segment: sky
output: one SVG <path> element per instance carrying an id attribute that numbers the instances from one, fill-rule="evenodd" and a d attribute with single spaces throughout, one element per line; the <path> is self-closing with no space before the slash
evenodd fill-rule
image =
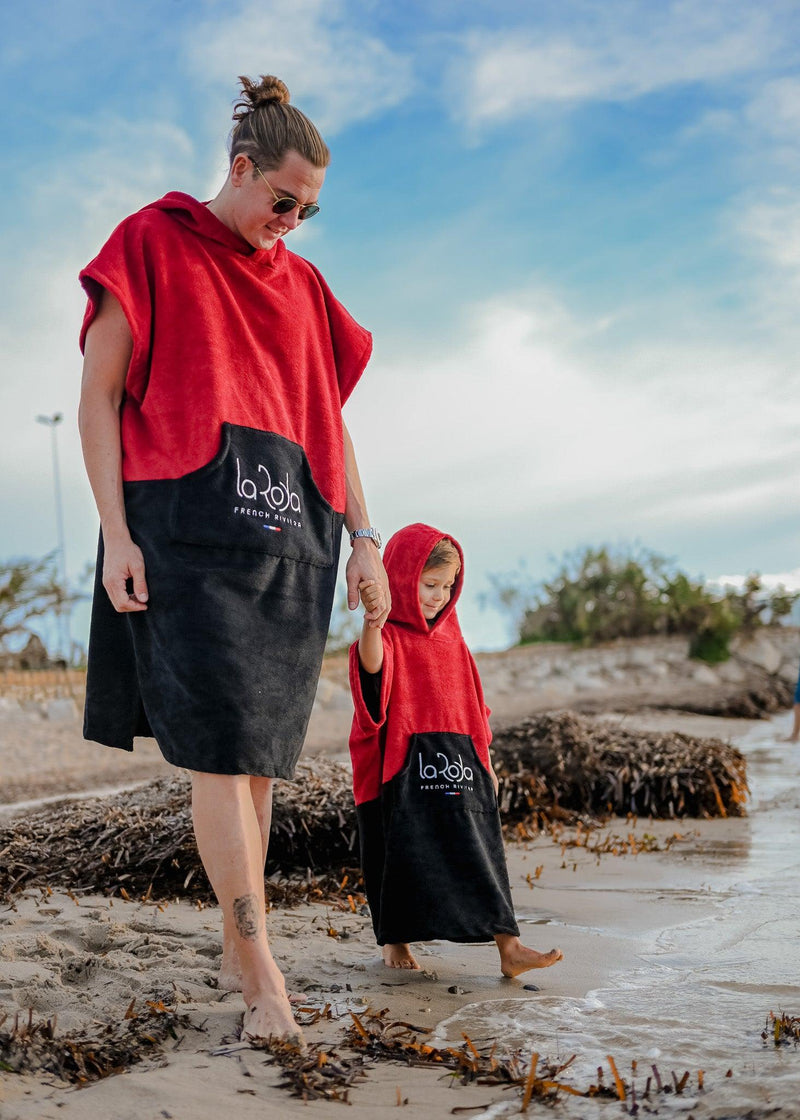
<path id="1" fill-rule="evenodd" d="M 423 519 L 458 537 L 466 552 L 462 629 L 475 648 L 499 647 L 509 639 L 507 619 L 480 604 L 491 574 L 524 570 L 535 580 L 552 575 L 563 553 L 601 544 L 649 548 L 708 580 L 758 571 L 800 587 L 798 452 L 800 445 L 800 5 L 782 0 L 515 0 L 297 0 L 292 4 L 206 0 L 63 0 L 30 5 L 11 0 L 0 14 L 2 289 L 0 312 L 0 559 L 42 555 L 57 545 L 49 432 L 35 416 L 64 414 L 58 433 L 68 572 L 75 581 L 94 557 L 98 520 L 83 471 L 75 419 L 82 362 L 76 341 L 84 302 L 76 276 L 122 217 L 171 189 L 212 198 L 226 177 L 226 142 L 239 74 L 277 73 L 325 135 L 334 156 L 320 200 L 323 211 L 286 242 L 320 268 L 338 297 L 375 336 L 374 357 L 344 414 L 355 443 L 373 522 L 385 537 L 405 523 Z"/>

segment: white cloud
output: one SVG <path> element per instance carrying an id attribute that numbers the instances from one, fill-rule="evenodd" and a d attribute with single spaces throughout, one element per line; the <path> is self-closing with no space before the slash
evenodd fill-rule
<path id="1" fill-rule="evenodd" d="M 671 86 L 728 79 L 761 65 L 781 48 L 778 21 L 767 11 L 738 0 L 729 0 L 710 5 L 699 0 L 679 0 L 668 4 L 638 3 L 584 6 L 574 13 L 569 32 L 523 28 L 490 32 L 468 31 L 463 38 L 464 55 L 451 69 L 449 85 L 451 95 L 469 125 L 478 126 L 510 120 L 543 105 L 591 100 L 624 101 Z"/>
<path id="2" fill-rule="evenodd" d="M 751 126 L 766 135 L 775 139 L 789 141 L 795 148 L 800 141 L 800 78 L 784 77 L 766 83 L 752 99 L 745 112 L 745 120 Z"/>
<path id="3" fill-rule="evenodd" d="M 742 215 L 739 221 L 740 230 L 754 245 L 769 264 L 794 275 L 795 281 L 800 281 L 800 191 L 785 188 L 772 191 L 768 199 L 751 205 Z"/>
<path id="4" fill-rule="evenodd" d="M 781 332 L 787 341 L 791 338 L 797 340 L 800 329 L 798 310 L 800 303 L 800 190 L 795 186 L 760 190 L 753 199 L 742 200 L 729 216 L 729 223 L 734 233 L 740 240 L 743 250 L 759 265 L 752 278 L 752 311 L 768 329 Z"/>
<path id="5" fill-rule="evenodd" d="M 189 68 L 203 75 L 204 82 L 215 80 L 232 89 L 236 74 L 274 73 L 287 82 L 294 102 L 307 112 L 324 133 L 332 134 L 358 121 L 369 119 L 404 100 L 412 89 L 412 60 L 392 50 L 385 42 L 357 26 L 341 0 L 296 0 L 289 8 L 276 0 L 247 3 L 219 18 L 198 23 L 187 44 L 186 55 Z"/>
<path id="6" fill-rule="evenodd" d="M 4 254 L 0 269 L 4 298 L 0 313 L 0 350 L 3 368 L 0 384 L 0 469 L 3 479 L 3 554 L 43 554 L 54 545 L 54 524 L 50 451 L 46 431 L 35 424 L 35 415 L 62 411 L 65 421 L 58 431 L 70 568 L 73 575 L 93 552 L 97 521 L 83 468 L 76 423 L 81 371 L 78 335 L 84 304 L 77 273 L 104 243 L 112 228 L 125 216 L 174 186 L 175 167 L 184 167 L 191 178 L 195 149 L 186 135 L 174 126 L 156 121 L 129 121 L 109 116 L 91 123 L 68 122 L 76 140 L 72 155 L 48 166 L 48 175 L 35 178 L 27 195 L 19 203 L 19 229 L 9 231 L 9 242 L 19 235 L 18 251 Z"/>
<path id="7" fill-rule="evenodd" d="M 800 591 L 800 568 L 796 568 L 790 571 L 775 573 L 763 573 L 760 578 L 763 586 L 771 591 L 782 587 L 789 591 Z M 724 574 L 715 578 L 713 583 L 721 587 L 731 586 L 739 589 L 744 586 L 747 576 L 743 574 L 728 575 Z"/>
<path id="8" fill-rule="evenodd" d="M 480 516 L 528 519 L 568 504 L 601 505 L 611 525 L 617 522 L 626 505 L 642 525 L 660 517 L 671 521 L 724 520 L 738 505 L 766 504 L 769 497 L 792 500 L 785 462 L 795 451 L 800 425 L 791 425 L 790 386 L 784 397 L 766 389 L 773 373 L 763 355 L 706 342 L 694 347 L 676 340 L 653 340 L 638 349 L 598 347 L 593 358 L 589 331 L 545 293 L 533 291 L 494 299 L 466 314 L 462 343 L 455 351 L 424 363 L 376 362 L 352 407 L 369 468 L 366 475 L 402 495 L 423 490 L 438 504 Z M 383 414 L 391 417 L 391 443 L 398 451 L 387 456 L 387 432 L 371 427 L 376 394 Z M 397 462 L 406 447 L 417 452 L 403 459 L 402 482 L 398 483 Z"/>

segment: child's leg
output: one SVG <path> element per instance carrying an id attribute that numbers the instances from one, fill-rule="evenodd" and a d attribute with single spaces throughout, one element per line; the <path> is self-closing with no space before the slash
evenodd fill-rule
<path id="1" fill-rule="evenodd" d="M 495 934 L 494 938 L 500 954 L 502 975 L 510 978 L 532 969 L 548 967 L 555 964 L 563 958 L 562 950 L 555 948 L 546 953 L 542 953 L 524 946 L 517 936 L 506 934 Z"/>
<path id="2" fill-rule="evenodd" d="M 410 946 L 406 943 L 395 943 L 393 944 L 386 944 L 381 947 L 384 964 L 389 967 L 412 970 L 419 970 L 420 966 L 411 953 Z"/>
<path id="3" fill-rule="evenodd" d="M 795 703 L 793 707 L 793 727 L 787 741 L 792 742 L 796 742 L 800 740 L 800 703 Z"/>

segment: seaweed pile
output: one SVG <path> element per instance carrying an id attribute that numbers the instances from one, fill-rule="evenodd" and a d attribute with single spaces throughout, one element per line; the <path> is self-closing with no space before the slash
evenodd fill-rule
<path id="1" fill-rule="evenodd" d="M 627 730 L 613 724 L 587 719 L 570 711 L 530 718 L 497 734 L 492 746 L 495 767 L 501 782 L 500 807 L 505 820 L 513 821 L 538 812 L 548 805 L 576 813 L 650 816 L 658 818 L 743 816 L 748 793 L 745 759 L 739 751 L 718 739 L 702 739 L 676 732 L 647 732 Z"/>
<path id="2" fill-rule="evenodd" d="M 84 1030 L 73 1034 L 59 1035 L 55 1018 L 34 1022 L 32 1010 L 25 1014 L 18 1012 L 12 1021 L 6 1013 L 0 1015 L 0 1071 L 15 1073 L 49 1073 L 66 1082 L 83 1085 L 120 1072 L 145 1059 L 160 1056 L 167 1039 L 178 1040 L 177 1028 L 188 1027 L 188 1018 L 159 1000 L 149 1000 L 141 1012 L 136 1012 L 133 1001 L 121 1021 L 100 1024 L 94 1032 Z"/>
<path id="3" fill-rule="evenodd" d="M 0 900 L 23 888 L 56 886 L 72 890 L 155 898 L 189 897 L 203 902 L 214 898 L 198 855 L 192 829 L 189 779 L 182 774 L 153 781 L 135 790 L 44 808 L 0 826 Z M 273 902 L 292 902 L 336 894 L 346 874 L 357 879 L 358 854 L 357 829 L 349 771 L 339 764 L 320 759 L 313 768 L 306 764 L 299 766 L 297 783 L 280 783 L 276 789 L 270 844 L 268 895 Z"/>
<path id="4" fill-rule="evenodd" d="M 744 758 L 733 748 L 715 739 L 699 739 L 676 733 L 659 734 L 634 732 L 567 712 L 528 719 L 498 735 L 493 748 L 500 785 L 500 809 L 508 835 L 526 838 L 532 831 L 560 822 L 589 824 L 599 815 L 615 814 L 660 817 L 741 815 L 747 792 Z M 204 901 L 213 897 L 196 851 L 192 830 L 188 778 L 182 775 L 153 781 L 136 790 L 43 808 L 0 826 L 0 899 L 26 887 L 50 887 L 161 899 L 182 896 Z M 327 759 L 299 766 L 297 782 L 277 785 L 269 853 L 267 889 L 271 902 L 338 896 L 352 908 L 354 897 L 343 894 L 347 880 L 358 886 L 358 840 L 349 769 Z"/>

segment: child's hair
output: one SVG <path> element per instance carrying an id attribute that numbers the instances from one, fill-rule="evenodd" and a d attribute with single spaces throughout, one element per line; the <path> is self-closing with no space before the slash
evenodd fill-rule
<path id="1" fill-rule="evenodd" d="M 460 571 L 461 563 L 460 557 L 458 551 L 449 538 L 442 538 L 435 546 L 428 557 L 423 568 L 423 572 L 444 566 L 451 563 L 455 565 L 457 574 Z"/>

